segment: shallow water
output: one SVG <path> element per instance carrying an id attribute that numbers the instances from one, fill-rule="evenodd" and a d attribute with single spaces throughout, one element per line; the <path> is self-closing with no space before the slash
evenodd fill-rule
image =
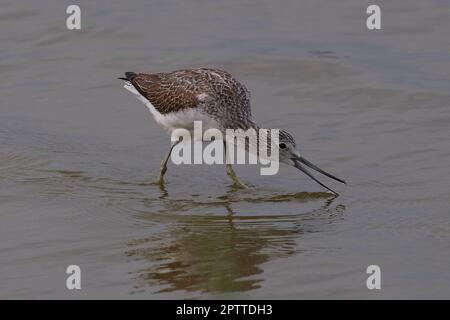
<path id="1" fill-rule="evenodd" d="M 445 1 L 378 1 L 382 9 L 382 31 L 368 31 L 365 26 L 366 1 L 236 1 L 110 1 L 108 5 L 79 0 L 82 11 L 82 31 L 68 31 L 65 26 L 67 2 L 45 0 L 27 5 L 7 0 L 0 3 L 0 111 L 0 298 L 127 298 L 150 299 L 175 298 L 450 298 L 449 250 L 450 164 L 450 41 L 450 5 Z M 348 181 L 347 187 L 331 183 L 341 195 L 334 199 L 294 168 L 283 166 L 277 176 L 260 176 L 256 166 L 238 166 L 237 173 L 253 187 L 243 191 L 233 189 L 222 166 L 170 166 L 165 189 L 151 184 L 170 139 L 157 125 L 143 105 L 123 89 L 116 77 L 129 70 L 165 71 L 198 66 L 218 67 L 230 71 L 252 91 L 253 116 L 264 125 L 286 129 L 293 134 L 307 158 Z M 82 291 L 68 291 L 65 286 L 67 265 L 78 264 L 82 271 Z M 382 267 L 382 290 L 368 290 L 366 268 L 373 263 Z"/>

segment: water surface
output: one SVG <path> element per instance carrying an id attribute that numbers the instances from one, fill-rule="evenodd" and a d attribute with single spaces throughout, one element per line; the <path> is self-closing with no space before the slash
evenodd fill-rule
<path id="1" fill-rule="evenodd" d="M 450 5 L 445 1 L 378 1 L 382 9 L 382 31 L 370 31 L 365 28 L 366 1 L 142 1 L 78 2 L 82 10 L 82 31 L 68 31 L 65 27 L 67 2 L 47 0 L 24 4 L 7 0 L 0 3 L 0 114 L 0 298 L 127 298 L 148 299 L 177 298 L 345 298 L 450 298 L 449 250 L 450 164 L 450 41 Z M 125 71 L 170 71 L 181 67 L 222 67 L 244 82 L 252 93 L 253 116 L 264 125 L 286 129 L 294 135 L 305 157 L 348 181 L 348 186 L 333 185 L 342 194 L 334 199 L 294 168 L 282 166 L 278 176 L 260 176 L 258 167 L 242 166 L 235 168 L 242 180 L 253 186 L 245 191 L 233 189 L 222 166 L 170 166 L 165 189 L 151 184 L 169 142 L 168 134 L 158 127 L 144 106 L 121 87 L 117 77 Z M 82 291 L 67 291 L 65 268 L 74 263 L 82 268 Z M 382 269 L 382 291 L 369 291 L 366 287 L 366 268 L 373 263 Z"/>

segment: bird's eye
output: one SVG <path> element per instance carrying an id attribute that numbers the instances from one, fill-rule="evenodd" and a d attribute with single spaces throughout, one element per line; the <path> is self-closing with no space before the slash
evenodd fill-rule
<path id="1" fill-rule="evenodd" d="M 286 144 L 284 143 L 280 143 L 279 146 L 281 149 L 285 149 L 286 148 Z"/>

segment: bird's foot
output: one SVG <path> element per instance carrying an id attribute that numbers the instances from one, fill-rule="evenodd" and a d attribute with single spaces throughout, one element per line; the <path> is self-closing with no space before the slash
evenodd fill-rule
<path id="1" fill-rule="evenodd" d="M 151 183 L 151 184 L 159 186 L 164 186 L 165 184 L 164 179 L 160 178 L 159 178 L 155 180 Z"/>
<path id="2" fill-rule="evenodd" d="M 234 181 L 236 180 L 233 180 L 233 187 L 241 189 L 248 189 L 249 187 L 245 184 L 241 182 L 238 180 Z"/>
<path id="3" fill-rule="evenodd" d="M 233 182 L 233 186 L 237 188 L 243 189 L 247 189 L 248 187 L 248 186 L 240 181 L 234 171 L 231 165 L 227 163 L 226 167 L 227 175 L 231 178 Z"/>

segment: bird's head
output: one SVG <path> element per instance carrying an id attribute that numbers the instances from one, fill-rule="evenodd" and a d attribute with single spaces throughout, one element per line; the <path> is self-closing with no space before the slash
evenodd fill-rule
<path id="1" fill-rule="evenodd" d="M 283 130 L 279 130 L 279 141 L 278 145 L 279 157 L 279 161 L 288 165 L 293 166 L 301 171 L 307 175 L 316 182 L 334 194 L 338 195 L 337 193 L 325 185 L 314 177 L 305 167 L 306 166 L 328 177 L 345 184 L 346 182 L 325 171 L 321 169 L 304 158 L 301 154 L 297 148 L 296 143 L 292 135 L 287 132 Z"/>

